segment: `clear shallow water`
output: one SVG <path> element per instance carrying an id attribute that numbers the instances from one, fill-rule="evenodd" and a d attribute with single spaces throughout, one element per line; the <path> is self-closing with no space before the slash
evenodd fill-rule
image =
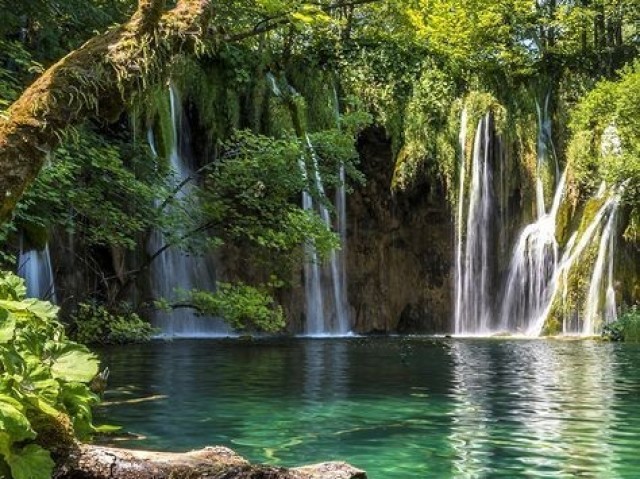
<path id="1" fill-rule="evenodd" d="M 268 340 L 249 343 L 236 340 L 177 341 L 102 350 L 103 363 L 112 369 L 106 400 L 111 402 L 156 396 L 152 401 L 105 406 L 100 411 L 97 419 L 117 424 L 142 438 L 119 444 L 131 447 L 181 451 L 211 445 L 226 445 L 253 461 L 281 465 L 298 465 L 328 460 L 345 460 L 368 471 L 370 479 L 446 478 L 451 477 L 547 477 L 640 478 L 640 346 L 589 342 L 458 339 L 375 339 L 355 338 L 340 340 Z"/>

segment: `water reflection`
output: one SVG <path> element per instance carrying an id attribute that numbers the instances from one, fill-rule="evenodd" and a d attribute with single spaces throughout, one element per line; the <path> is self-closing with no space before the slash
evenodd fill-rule
<path id="1" fill-rule="evenodd" d="M 640 436 L 640 347 L 581 341 L 445 340 L 403 339 L 356 340 L 236 341 L 180 341 L 104 351 L 103 358 L 112 371 L 108 399 L 159 396 L 151 402 L 114 404 L 103 411 L 104 418 L 146 438 L 130 445 L 155 449 L 184 450 L 215 444 L 229 445 L 251 460 L 286 465 L 344 459 L 368 470 L 370 479 L 446 478 L 451 477 L 559 477 L 640 478 Z"/>
<path id="2" fill-rule="evenodd" d="M 304 349 L 304 381 L 303 396 L 306 403 L 316 403 L 326 397 L 328 392 L 330 397 L 335 400 L 348 396 L 348 375 L 349 361 L 347 352 L 348 342 L 342 341 L 309 340 Z"/>
<path id="3" fill-rule="evenodd" d="M 452 395 L 454 399 L 453 424 L 449 439 L 455 452 L 453 463 L 455 474 L 461 477 L 484 477 L 497 473 L 541 477 L 571 477 L 588 475 L 592 477 L 609 477 L 614 466 L 613 433 L 616 426 L 614 349 L 608 345 L 585 342 L 566 344 L 540 341 L 489 344 L 488 342 L 455 342 L 452 348 L 455 368 Z"/>

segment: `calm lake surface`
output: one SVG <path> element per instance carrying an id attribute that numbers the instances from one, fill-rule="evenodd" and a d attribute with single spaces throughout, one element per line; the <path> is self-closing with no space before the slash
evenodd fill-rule
<path id="1" fill-rule="evenodd" d="M 114 403 L 99 410 L 98 420 L 120 425 L 141 438 L 119 444 L 129 447 L 182 451 L 209 445 L 226 445 L 252 461 L 287 466 L 342 459 L 368 471 L 370 479 L 446 478 L 451 477 L 547 477 L 640 478 L 640 346 L 591 342 L 405 338 L 357 338 L 343 340 L 184 340 L 101 350 L 102 362 L 112 370 L 105 399 Z M 155 400 L 127 404 L 120 401 L 154 396 Z"/>

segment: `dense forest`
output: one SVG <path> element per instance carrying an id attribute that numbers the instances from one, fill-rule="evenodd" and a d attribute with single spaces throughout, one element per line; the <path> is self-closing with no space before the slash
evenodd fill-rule
<path id="1" fill-rule="evenodd" d="M 218 1 L 214 0 L 0 0 L 0 297 L 0 478 L 46 479 L 66 464 L 77 442 L 111 430 L 93 425 L 92 412 L 105 388 L 96 357 L 85 346 L 144 342 L 156 337 L 295 335 L 343 337 L 354 334 L 423 334 L 501 336 L 557 336 L 636 341 L 640 335 L 640 0 L 325 0 L 310 2 L 295 0 Z"/>

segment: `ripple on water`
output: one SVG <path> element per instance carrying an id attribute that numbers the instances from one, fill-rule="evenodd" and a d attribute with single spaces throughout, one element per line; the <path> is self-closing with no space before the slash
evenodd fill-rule
<path id="1" fill-rule="evenodd" d="M 135 447 L 181 451 L 210 444 L 226 444 L 252 460 L 288 465 L 342 458 L 368 470 L 371 479 L 471 477 L 640 477 L 640 406 L 640 347 L 584 341 L 561 342 L 553 341 L 399 338 L 383 339 L 357 338 L 340 340 L 262 340 L 249 344 L 239 341 L 177 341 L 102 350 L 103 361 L 111 368 L 109 404 L 97 413 L 110 423 L 120 424 L 135 435 Z"/>

